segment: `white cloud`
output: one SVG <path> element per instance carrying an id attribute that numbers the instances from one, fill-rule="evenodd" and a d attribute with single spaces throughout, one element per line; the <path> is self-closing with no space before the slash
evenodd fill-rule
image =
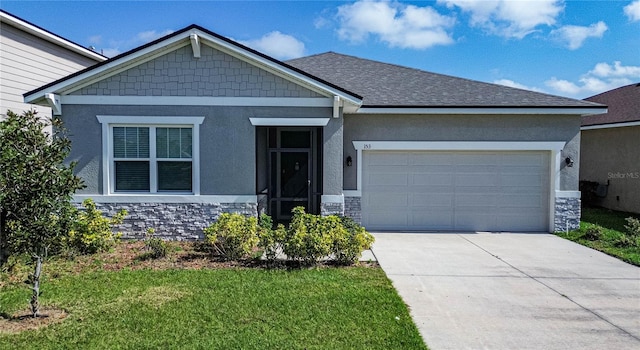
<path id="1" fill-rule="evenodd" d="M 256 50 L 279 59 L 288 59 L 300 57 L 305 54 L 305 46 L 303 42 L 290 35 L 284 34 L 278 31 L 274 31 L 264 35 L 261 38 L 247 41 L 239 41 L 244 45 L 248 46 Z"/>
<path id="2" fill-rule="evenodd" d="M 636 21 L 640 21 L 640 0 L 636 0 L 624 7 L 624 11 L 625 15 L 629 18 L 629 20 L 633 22 Z"/>
<path id="3" fill-rule="evenodd" d="M 544 93 L 545 91 L 539 88 L 534 87 L 530 87 L 516 82 L 512 80 L 506 79 L 498 79 L 500 80 L 495 80 L 494 83 L 497 84 L 505 86 L 510 87 L 521 89 L 538 92 Z"/>
<path id="4" fill-rule="evenodd" d="M 108 57 L 112 57 L 141 45 L 142 45 L 169 34 L 173 33 L 175 31 L 167 29 L 168 30 L 158 31 L 154 30 L 144 31 L 136 34 L 131 38 L 123 40 L 110 40 L 107 48 L 98 49 L 104 55 Z M 90 42 L 93 40 L 98 45 L 103 41 L 102 37 L 97 35 L 89 38 Z"/>
<path id="5" fill-rule="evenodd" d="M 640 78 L 640 66 L 623 66 L 620 61 L 615 61 L 612 65 L 605 63 L 599 63 L 595 65 L 593 69 L 580 77 L 577 83 L 553 77 L 545 82 L 546 85 L 560 94 L 574 96 L 587 97 L 591 95 L 603 92 L 638 81 Z"/>
<path id="6" fill-rule="evenodd" d="M 425 49 L 437 45 L 446 45 L 454 42 L 447 30 L 455 24 L 455 18 L 442 15 L 431 7 L 421 7 L 394 2 L 364 0 L 339 7 L 337 16 L 339 23 L 338 35 L 341 39 L 356 43 L 364 42 L 369 36 L 376 36 L 383 42 L 392 47 L 419 49 Z"/>
<path id="7" fill-rule="evenodd" d="M 95 35 L 88 38 L 88 42 L 91 44 L 97 45 L 102 43 L 102 36 L 100 35 Z"/>
<path id="8" fill-rule="evenodd" d="M 444 4 L 450 8 L 458 7 L 464 12 L 470 13 L 471 17 L 470 24 L 484 29 L 493 34 L 503 36 L 509 38 L 516 38 L 520 39 L 535 31 L 537 27 L 542 25 L 551 26 L 555 24 L 557 16 L 561 13 L 564 8 L 563 0 L 537 0 L 533 1 L 497 0 L 438 0 L 438 3 Z"/>
<path id="9" fill-rule="evenodd" d="M 551 35 L 556 37 L 565 42 L 570 50 L 574 50 L 580 48 L 586 39 L 590 37 L 601 38 L 608 29 L 607 25 L 604 22 L 600 21 L 587 27 L 586 26 L 566 25 L 552 31 Z"/>

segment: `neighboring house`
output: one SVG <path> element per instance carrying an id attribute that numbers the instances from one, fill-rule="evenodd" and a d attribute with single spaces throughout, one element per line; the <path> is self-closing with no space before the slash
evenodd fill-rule
<path id="1" fill-rule="evenodd" d="M 107 59 L 107 58 L 24 20 L 4 11 L 0 10 L 0 119 L 6 115 L 7 109 L 19 113 L 36 107 L 41 116 L 51 116 L 51 108 L 24 103 L 22 95 L 26 92 Z"/>
<path id="2" fill-rule="evenodd" d="M 286 221 L 293 207 L 301 205 L 313 213 L 349 215 L 371 230 L 551 231 L 577 227 L 579 220 L 578 164 L 569 168 L 564 159 L 578 159 L 581 115 L 606 112 L 606 108 L 598 104 L 478 82 L 328 52 L 283 63 L 198 26 L 194 25 L 25 94 L 28 103 L 47 104 L 46 96 L 52 93 L 58 111 L 73 134 L 71 159 L 78 161 L 77 172 L 88 186 L 75 197 L 77 201 L 90 196 L 106 210 L 129 209 L 126 231 L 140 235 L 150 226 L 163 233 L 193 238 L 221 212 L 232 211 L 255 215 L 264 209 L 277 220 Z"/>
<path id="3" fill-rule="evenodd" d="M 615 89 L 590 97 L 584 100 L 608 105 L 608 113 L 586 116 L 582 120 L 581 134 L 580 177 L 581 184 L 589 193 L 582 193 L 587 198 L 591 199 L 591 204 L 599 205 L 606 208 L 622 211 L 640 213 L 640 82 Z"/>

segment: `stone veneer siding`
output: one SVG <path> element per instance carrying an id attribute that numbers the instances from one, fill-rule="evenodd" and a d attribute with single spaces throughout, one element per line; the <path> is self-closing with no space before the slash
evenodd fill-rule
<path id="1" fill-rule="evenodd" d="M 555 198 L 554 232 L 564 232 L 577 229 L 579 228 L 581 213 L 581 200 L 578 198 Z"/>
<path id="2" fill-rule="evenodd" d="M 345 203 L 345 211 L 344 215 L 352 219 L 359 224 L 363 223 L 362 222 L 361 203 L 361 197 L 344 197 Z"/>
<path id="3" fill-rule="evenodd" d="M 122 232 L 124 238 L 142 238 L 149 227 L 155 229 L 157 236 L 168 240 L 196 240 L 204 237 L 203 230 L 218 219 L 219 215 L 223 213 L 239 213 L 249 216 L 257 216 L 257 203 L 209 203 L 205 204 L 197 203 L 96 203 L 97 208 L 104 212 L 106 216 L 110 217 L 123 209 L 129 211 L 122 225 L 116 227 L 117 232 Z"/>
<path id="4" fill-rule="evenodd" d="M 345 211 L 345 207 L 343 203 L 334 203 L 336 202 L 324 203 L 325 202 L 321 203 L 321 215 L 323 216 L 336 215 L 340 215 L 340 216 L 344 215 Z"/>

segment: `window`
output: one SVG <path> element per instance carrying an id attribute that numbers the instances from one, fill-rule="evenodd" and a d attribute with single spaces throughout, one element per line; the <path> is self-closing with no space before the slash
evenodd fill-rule
<path id="1" fill-rule="evenodd" d="M 198 134 L 199 126 L 205 118 L 199 117 L 176 117 L 171 119 L 164 117 L 129 117 L 99 116 L 98 118 L 103 125 L 103 153 L 106 178 L 103 182 L 108 193 L 188 193 L 199 194 Z M 148 122 L 156 121 L 163 122 L 153 125 L 140 123 L 141 121 Z"/>

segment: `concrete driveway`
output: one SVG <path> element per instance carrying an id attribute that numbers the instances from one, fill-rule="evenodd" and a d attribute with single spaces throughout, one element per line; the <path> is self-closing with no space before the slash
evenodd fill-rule
<path id="1" fill-rule="evenodd" d="M 549 234 L 454 234 L 373 233 L 376 239 L 372 250 L 384 270 L 410 309 L 411 314 L 428 346 L 433 350 L 452 349 L 640 349 L 640 268 L 625 263 L 601 253 Z"/>

